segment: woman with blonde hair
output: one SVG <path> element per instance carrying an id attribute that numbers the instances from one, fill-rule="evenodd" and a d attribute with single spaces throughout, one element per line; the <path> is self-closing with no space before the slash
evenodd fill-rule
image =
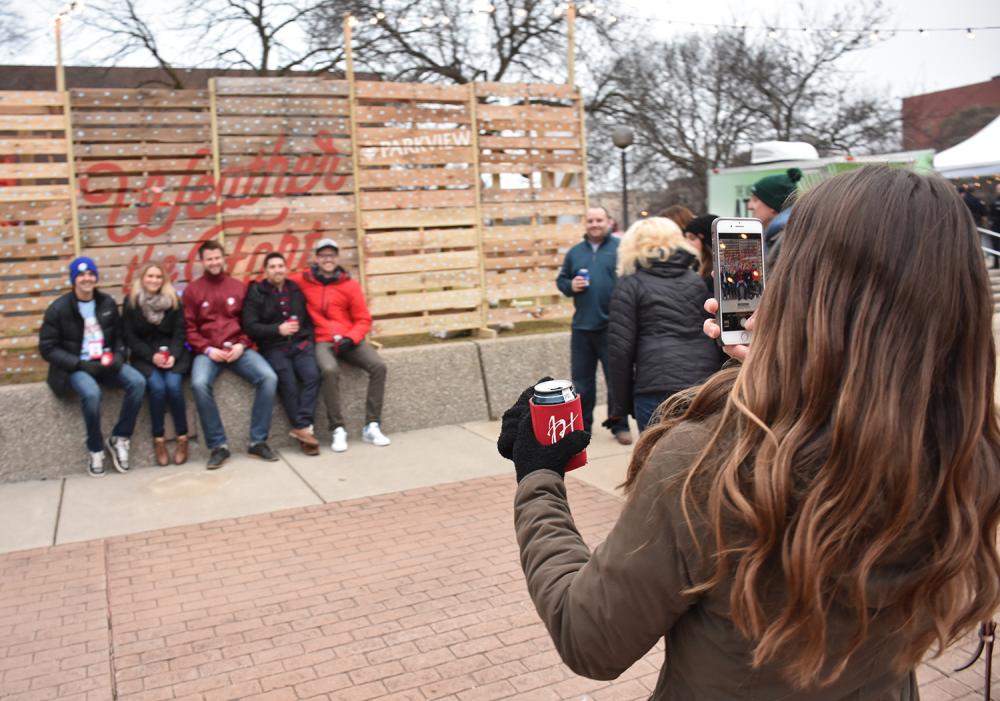
<path id="1" fill-rule="evenodd" d="M 633 414 L 642 433 L 656 408 L 670 395 L 704 381 L 721 367 L 723 357 L 717 345 L 701 332 L 705 318 L 704 304 L 710 295 L 701 277 L 693 270 L 698 264 L 698 253 L 674 222 L 665 218 L 654 217 L 636 222 L 624 235 L 618 249 L 617 283 L 610 302 L 608 338 L 610 395 L 613 399 L 610 421 Z"/>
<path id="2" fill-rule="evenodd" d="M 168 404 L 177 436 L 174 462 L 179 465 L 186 462 L 188 453 L 188 430 L 182 380 L 191 367 L 191 356 L 185 345 L 184 316 L 181 301 L 160 263 L 150 262 L 142 267 L 133 282 L 123 310 L 123 330 L 131 364 L 146 377 L 148 390 L 155 458 L 158 465 L 167 465 L 169 461 L 165 436 L 165 415 Z"/>
<path id="3" fill-rule="evenodd" d="M 973 219 L 948 181 L 886 166 L 868 166 L 830 178 L 801 196 L 788 220 L 782 254 L 771 271 L 755 320 L 754 339 L 742 364 L 719 372 L 699 388 L 676 396 L 639 441 L 631 458 L 622 513 L 603 544 L 590 552 L 573 524 L 562 475 L 567 460 L 589 443 L 589 435 L 578 431 L 547 447 L 533 439 L 526 396 L 505 414 L 498 449 L 514 461 L 518 479 L 514 516 L 528 590 L 563 659 L 578 674 L 600 679 L 615 679 L 664 637 L 668 653 L 652 699 L 915 700 L 919 694 L 914 670 L 933 645 L 938 655 L 994 613 L 1000 603 L 1000 558 L 995 544 L 1000 514 L 1000 424 L 993 395 L 996 369 L 990 284 Z"/>

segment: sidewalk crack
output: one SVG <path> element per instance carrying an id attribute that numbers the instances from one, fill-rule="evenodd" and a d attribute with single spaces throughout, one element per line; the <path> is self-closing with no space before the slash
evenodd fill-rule
<path id="1" fill-rule="evenodd" d="M 110 590 L 109 545 L 107 539 L 102 539 L 104 565 L 105 581 L 106 615 L 108 638 L 109 671 L 110 677 L 111 698 L 113 701 L 118 698 L 115 661 L 113 625 L 112 618 L 110 596 Z"/>

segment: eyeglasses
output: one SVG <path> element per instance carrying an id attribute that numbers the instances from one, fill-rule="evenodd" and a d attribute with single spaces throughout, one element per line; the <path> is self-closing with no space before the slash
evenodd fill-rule
<path id="1" fill-rule="evenodd" d="M 335 253 L 332 254 L 317 254 L 317 258 L 321 260 L 325 259 L 329 260 L 332 259 L 336 259 L 339 255 Z"/>

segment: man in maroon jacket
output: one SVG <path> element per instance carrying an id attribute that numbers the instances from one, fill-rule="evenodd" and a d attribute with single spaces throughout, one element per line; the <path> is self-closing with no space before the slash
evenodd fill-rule
<path id="1" fill-rule="evenodd" d="M 278 457 L 266 443 L 270 429 L 277 376 L 266 360 L 250 347 L 251 341 L 241 328 L 241 315 L 247 287 L 241 282 L 225 273 L 225 259 L 222 244 L 210 239 L 199 248 L 199 256 L 203 269 L 203 275 L 190 283 L 184 292 L 184 306 L 187 341 L 195 355 L 192 370 L 192 387 L 207 446 L 211 453 L 206 467 L 211 470 L 219 468 L 231 455 L 222 421 L 213 394 L 214 382 L 223 369 L 229 368 L 255 387 L 255 397 L 252 409 L 248 453 L 267 461 L 277 461 Z"/>

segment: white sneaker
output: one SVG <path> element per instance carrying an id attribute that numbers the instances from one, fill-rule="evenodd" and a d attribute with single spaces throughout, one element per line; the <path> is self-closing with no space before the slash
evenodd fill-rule
<path id="1" fill-rule="evenodd" d="M 347 433 L 344 427 L 338 427 L 333 431 L 331 447 L 334 452 L 342 452 L 346 451 L 348 447 L 347 440 Z"/>
<path id="2" fill-rule="evenodd" d="M 106 441 L 107 449 L 111 457 L 114 468 L 121 473 L 127 473 L 130 467 L 129 462 L 130 438 L 111 436 Z"/>
<path id="3" fill-rule="evenodd" d="M 88 474 L 93 477 L 102 477 L 105 475 L 104 460 L 104 451 L 89 452 Z"/>
<path id="4" fill-rule="evenodd" d="M 362 435 L 363 441 L 367 443 L 371 443 L 378 447 L 387 446 L 391 443 L 390 439 L 383 434 L 381 430 L 378 422 L 371 422 L 364 427 Z"/>

